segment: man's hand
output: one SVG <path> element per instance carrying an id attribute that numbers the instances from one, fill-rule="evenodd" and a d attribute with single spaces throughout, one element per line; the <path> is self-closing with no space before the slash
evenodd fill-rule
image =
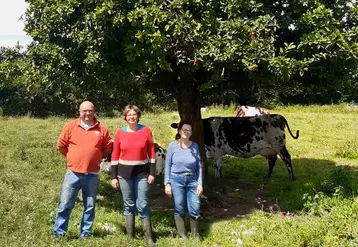
<path id="1" fill-rule="evenodd" d="M 112 187 L 117 190 L 119 187 L 118 179 L 111 179 L 111 181 L 110 182 Z"/>

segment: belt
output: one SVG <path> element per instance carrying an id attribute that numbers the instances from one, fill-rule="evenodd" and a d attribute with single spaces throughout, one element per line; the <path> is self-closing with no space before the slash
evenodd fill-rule
<path id="1" fill-rule="evenodd" d="M 186 172 L 182 173 L 178 173 L 178 175 L 185 176 L 189 176 L 195 174 L 190 172 L 189 172 Z"/>

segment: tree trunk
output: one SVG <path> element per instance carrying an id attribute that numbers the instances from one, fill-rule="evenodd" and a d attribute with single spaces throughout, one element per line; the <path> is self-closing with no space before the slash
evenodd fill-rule
<path id="1" fill-rule="evenodd" d="M 204 141 L 204 133 L 201 114 L 201 109 L 200 101 L 201 99 L 199 85 L 195 78 L 195 73 L 183 66 L 184 67 L 179 67 L 178 76 L 175 86 L 176 86 L 176 96 L 178 108 L 179 115 L 181 119 L 189 120 L 193 125 L 193 131 L 191 139 L 196 142 L 199 146 L 202 163 L 204 165 L 203 170 L 203 179 L 204 187 L 208 187 L 207 186 L 208 164 L 205 152 Z"/>

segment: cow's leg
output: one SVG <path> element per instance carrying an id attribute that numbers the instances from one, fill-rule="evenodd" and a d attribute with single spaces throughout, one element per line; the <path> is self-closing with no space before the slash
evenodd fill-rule
<path id="1" fill-rule="evenodd" d="M 280 151 L 279 155 L 281 159 L 282 159 L 285 164 L 287 168 L 290 180 L 295 180 L 295 178 L 292 167 L 291 157 L 287 150 L 285 146 L 283 146 Z"/>
<path id="2" fill-rule="evenodd" d="M 215 155 L 214 159 L 215 173 L 215 177 L 221 177 L 222 175 L 221 171 L 222 163 L 222 156 L 220 155 Z"/>
<path id="3" fill-rule="evenodd" d="M 271 176 L 275 163 L 277 160 L 277 155 L 274 156 L 268 157 L 267 156 L 268 161 L 268 165 L 269 165 L 268 169 L 264 177 L 267 178 L 269 178 Z"/>

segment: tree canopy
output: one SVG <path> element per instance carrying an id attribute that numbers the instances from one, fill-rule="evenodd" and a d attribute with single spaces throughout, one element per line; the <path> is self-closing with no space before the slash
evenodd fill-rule
<path id="1" fill-rule="evenodd" d="M 328 1 L 324 0 L 280 0 L 276 1 L 258 0 L 204 0 L 141 0 L 127 1 L 105 0 L 76 0 L 58 1 L 28 0 L 29 6 L 25 18 L 26 30 L 34 40 L 27 50 L 14 57 L 2 49 L 0 91 L 9 103 L 9 90 L 23 96 L 26 102 L 23 111 L 42 112 L 44 102 L 48 108 L 44 114 L 59 114 L 73 111 L 73 106 L 82 100 L 90 98 L 100 106 L 102 111 L 120 107 L 130 102 L 146 107 L 154 103 L 171 105 L 176 98 L 180 113 L 191 117 L 192 113 L 184 113 L 184 109 L 197 110 L 200 105 L 218 103 L 264 104 L 297 103 L 322 103 L 357 100 L 357 35 L 358 3 L 353 0 Z M 6 108 L 2 100 L 1 107 Z"/>

